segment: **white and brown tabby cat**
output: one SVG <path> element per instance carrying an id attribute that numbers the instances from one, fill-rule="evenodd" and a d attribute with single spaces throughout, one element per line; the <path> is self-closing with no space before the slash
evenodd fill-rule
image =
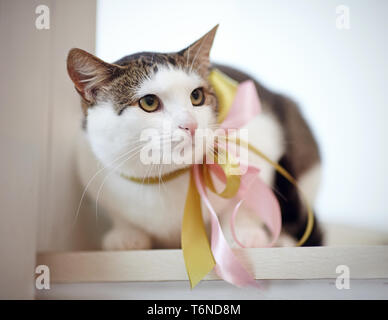
<path id="1" fill-rule="evenodd" d="M 103 248 L 109 250 L 164 248 L 179 248 L 182 217 L 189 178 L 189 171 L 161 184 L 140 184 L 124 177 L 146 178 L 164 176 L 188 165 L 174 164 L 146 165 L 139 160 L 140 134 L 145 128 L 154 128 L 162 133 L 164 123 L 168 123 L 172 130 L 181 130 L 189 134 L 195 134 L 195 129 L 212 129 L 216 128 L 217 98 L 207 78 L 210 70 L 215 67 L 239 82 L 250 79 L 248 75 L 227 66 L 210 64 L 209 57 L 217 26 L 186 49 L 173 53 L 143 52 L 127 56 L 111 64 L 103 61 L 80 49 L 71 49 L 67 61 L 68 73 L 82 99 L 82 108 L 84 115 L 84 133 L 78 152 L 80 175 L 85 187 L 100 168 L 101 163 L 113 171 L 106 178 L 97 176 L 98 183 L 88 186 L 89 195 L 94 199 L 99 196 L 98 202 L 109 214 L 113 221 L 113 227 L 103 238 Z M 249 142 L 263 151 L 273 160 L 281 164 L 296 178 L 311 204 L 314 203 L 320 175 L 320 159 L 317 145 L 311 132 L 294 102 L 286 97 L 272 92 L 255 82 L 262 105 L 262 112 L 245 126 L 249 131 Z M 296 190 L 270 166 L 260 158 L 250 155 L 249 161 L 260 167 L 261 178 L 275 189 L 282 210 L 283 232 L 278 245 L 291 245 L 303 234 L 306 224 L 306 212 Z M 236 228 L 240 241 L 248 247 L 260 247 L 268 241 L 267 231 L 252 213 L 242 206 L 236 222 Z M 228 223 L 232 206 L 214 196 L 209 195 L 219 217 L 227 239 L 234 245 Z M 322 245 L 322 234 L 316 222 L 313 231 L 305 246 Z M 207 222 L 207 214 L 204 210 L 204 218 Z M 104 192 L 99 188 L 104 183 Z"/>

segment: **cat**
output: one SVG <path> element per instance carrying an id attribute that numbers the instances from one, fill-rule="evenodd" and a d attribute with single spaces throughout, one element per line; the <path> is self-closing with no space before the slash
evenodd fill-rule
<path id="1" fill-rule="evenodd" d="M 102 248 L 106 250 L 122 250 L 164 248 L 180 248 L 181 223 L 189 180 L 188 164 L 164 164 L 156 165 L 144 164 L 139 158 L 139 138 L 143 129 L 154 128 L 161 133 L 163 124 L 168 123 L 171 129 L 193 136 L 197 129 L 216 129 L 217 101 L 215 93 L 208 80 L 209 72 L 215 67 L 238 82 L 253 79 L 262 105 L 262 112 L 245 126 L 249 133 L 249 141 L 289 171 L 297 180 L 308 201 L 313 205 L 319 184 L 321 162 L 318 147 L 312 133 L 294 102 L 288 98 L 270 91 L 246 74 L 231 67 L 211 63 L 209 56 L 218 25 L 201 38 L 183 50 L 171 53 L 142 52 L 126 56 L 112 64 L 105 62 L 91 54 L 77 48 L 70 50 L 67 60 L 68 73 L 81 97 L 83 116 L 83 133 L 78 145 L 78 160 L 80 177 L 90 196 L 109 213 L 113 226 L 103 237 Z M 307 214 L 297 190 L 262 159 L 249 154 L 249 161 L 259 167 L 261 178 L 275 190 L 282 212 L 283 230 L 277 246 L 294 245 L 303 234 L 306 226 Z M 261 247 L 269 241 L 269 235 L 266 229 L 252 212 L 242 206 L 236 221 L 238 239 L 247 247 Z M 210 199 L 217 212 L 226 237 L 232 246 L 236 246 L 229 225 L 232 206 L 225 200 L 209 194 Z M 322 245 L 323 238 L 320 226 L 315 218 L 313 231 L 304 246 Z M 127 177 L 144 181 L 148 177 L 163 177 L 174 172 L 182 172 L 173 179 L 156 184 L 142 184 Z M 104 177 L 97 174 L 101 168 L 100 164 L 110 169 L 110 173 Z M 96 178 L 97 183 L 89 185 L 91 177 Z M 208 222 L 208 213 L 204 210 L 204 221 Z M 204 150 L 199 152 L 203 158 Z"/>

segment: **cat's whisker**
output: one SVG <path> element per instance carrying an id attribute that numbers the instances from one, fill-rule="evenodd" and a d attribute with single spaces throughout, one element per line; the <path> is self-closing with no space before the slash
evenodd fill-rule
<path id="1" fill-rule="evenodd" d="M 144 176 L 140 185 L 141 190 L 142 192 L 145 182 L 146 178 L 148 180 L 150 176 L 150 172 L 151 173 L 153 168 L 155 164 L 153 163 L 151 163 L 148 168 L 147 172 Z"/>
<path id="2" fill-rule="evenodd" d="M 104 185 L 107 180 L 111 175 L 113 173 L 121 166 L 127 161 L 134 157 L 135 156 L 140 153 L 142 146 L 138 146 L 130 150 L 134 153 L 130 155 L 123 161 L 118 165 L 112 169 L 110 171 L 104 178 L 98 190 L 95 203 L 96 205 L 96 221 L 97 223 L 98 211 L 98 202 L 100 195 L 101 192 Z"/>
<path id="3" fill-rule="evenodd" d="M 165 196 L 169 196 L 168 192 L 166 192 L 167 190 L 167 188 L 163 180 L 162 174 L 160 177 L 159 184 L 161 181 L 162 185 L 162 186 L 165 192 Z M 166 201 L 162 201 L 163 205 L 164 209 L 166 205 Z"/>
<path id="4" fill-rule="evenodd" d="M 159 168 L 158 172 L 159 170 L 158 179 L 159 195 L 161 194 L 160 188 L 162 176 L 162 166 L 163 165 L 159 164 Z"/>
<path id="5" fill-rule="evenodd" d="M 93 181 L 98 175 L 104 171 L 104 170 L 109 169 L 109 167 L 122 158 L 128 155 L 133 150 L 130 150 L 119 156 L 109 163 L 97 171 L 89 180 L 84 188 L 84 189 L 81 196 L 77 209 L 74 219 L 73 224 L 73 229 L 75 225 L 78 218 L 79 214 L 82 204 L 84 198 L 88 189 Z"/>

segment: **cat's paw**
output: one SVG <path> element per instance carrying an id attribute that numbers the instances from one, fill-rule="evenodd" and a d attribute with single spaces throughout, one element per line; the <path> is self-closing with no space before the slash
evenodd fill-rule
<path id="1" fill-rule="evenodd" d="M 247 248 L 258 248 L 265 247 L 270 241 L 269 237 L 266 231 L 261 227 L 246 226 L 245 228 L 241 228 L 237 230 L 237 238 L 242 245 Z"/>
<path id="2" fill-rule="evenodd" d="M 287 234 L 283 232 L 282 232 L 276 242 L 275 246 L 278 247 L 294 247 L 296 246 L 297 242 L 294 238 Z"/>
<path id="3" fill-rule="evenodd" d="M 102 248 L 109 251 L 114 250 L 133 250 L 152 249 L 152 242 L 150 237 L 145 233 L 141 231 L 134 229 L 112 229 L 104 236 L 102 244 Z"/>

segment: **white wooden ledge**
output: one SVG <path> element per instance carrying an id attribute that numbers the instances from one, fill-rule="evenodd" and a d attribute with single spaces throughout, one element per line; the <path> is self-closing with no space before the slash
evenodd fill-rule
<path id="1" fill-rule="evenodd" d="M 350 270 L 350 278 L 355 279 L 371 279 L 388 278 L 388 246 L 349 246 L 345 247 L 317 247 L 285 248 L 235 249 L 236 254 L 242 262 L 254 275 L 256 279 L 329 279 L 337 277 L 336 269 L 338 265 L 347 265 Z M 37 264 L 49 265 L 51 282 L 56 283 L 101 282 L 152 281 L 171 281 L 188 280 L 181 250 L 146 250 L 144 251 L 115 251 L 111 252 L 103 251 L 51 253 L 39 253 L 37 259 Z M 212 280 L 219 279 L 213 271 L 206 276 L 204 280 Z"/>

